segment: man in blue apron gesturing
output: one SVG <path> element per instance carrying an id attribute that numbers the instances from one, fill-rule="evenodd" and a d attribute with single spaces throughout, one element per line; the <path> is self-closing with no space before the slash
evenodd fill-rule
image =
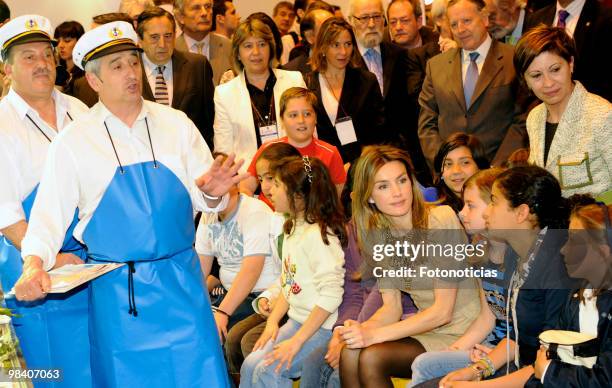
<path id="1" fill-rule="evenodd" d="M 89 287 L 91 359 L 93 385 L 103 387 L 227 387 L 229 382 L 221 348 L 203 281 L 198 258 L 194 250 L 194 209 L 218 211 L 227 204 L 227 190 L 244 177 L 236 174 L 243 161 L 234 164 L 233 155 L 226 162 L 214 161 L 199 131 L 184 113 L 166 106 L 143 100 L 141 96 L 142 72 L 135 31 L 129 23 L 113 22 L 93 29 L 80 38 L 73 51 L 74 63 L 85 70 L 88 82 L 101 99 L 86 115 L 69 126 L 51 145 L 29 227 L 22 245 L 22 254 L 26 263 L 23 274 L 15 287 L 17 298 L 27 300 L 44 297 L 49 285 L 49 278 L 45 271 L 52 267 L 64 233 L 70 223 L 71 211 L 77 206 L 79 219 L 73 235 L 87 246 L 89 261 L 95 263 L 122 262 L 126 265 L 91 282 Z"/>
<path id="2" fill-rule="evenodd" d="M 44 164 L 51 141 L 70 123 L 85 114 L 89 108 L 78 100 L 55 90 L 56 69 L 51 26 L 47 18 L 37 15 L 23 15 L 12 20 L 0 28 L 0 47 L 6 73 L 11 79 L 11 88 L 0 104 L 0 282 L 5 293 L 9 292 L 22 273 L 21 245 L 28 226 L 32 205 L 35 199 Z M 91 386 L 89 354 L 87 287 L 81 287 L 66 294 L 54 295 L 33 303 L 21 302 L 7 295 L 6 304 L 17 315 L 13 320 L 28 369 L 63 369 L 63 386 L 85 388 Z M 73 224 L 59 236 L 59 244 L 54 259 L 56 267 L 71 263 L 82 263 L 86 256 L 84 247 L 72 237 Z M 49 381 L 44 387 L 57 386 L 58 381 Z M 75 206 L 67 216 L 71 222 L 75 212 Z"/>

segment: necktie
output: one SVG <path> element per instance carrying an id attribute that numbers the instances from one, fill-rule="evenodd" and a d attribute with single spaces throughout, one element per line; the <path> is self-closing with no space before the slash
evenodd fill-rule
<path id="1" fill-rule="evenodd" d="M 369 48 L 365 53 L 366 64 L 370 72 L 372 72 L 376 77 L 380 88 L 382 94 L 383 92 L 383 78 L 382 63 L 382 59 L 379 52 L 372 48 Z"/>
<path id="2" fill-rule="evenodd" d="M 198 43 L 195 43 L 195 46 L 198 54 L 203 55 L 204 55 L 204 45 L 206 45 L 202 42 Z"/>
<path id="3" fill-rule="evenodd" d="M 558 16 L 557 27 L 564 28 L 565 30 L 566 26 L 566 21 L 570 14 L 568 11 L 562 9 L 558 11 Z"/>
<path id="4" fill-rule="evenodd" d="M 478 51 L 469 53 L 470 60 L 464 82 L 464 95 L 466 104 L 466 108 L 469 108 L 471 100 L 479 75 L 477 66 L 476 61 L 479 56 Z"/>
<path id="5" fill-rule="evenodd" d="M 163 71 L 165 70 L 165 66 L 158 66 L 157 69 L 158 73 L 156 77 L 155 90 L 154 96 L 157 103 L 163 104 L 165 105 L 169 105 L 169 98 L 167 86 L 163 76 Z"/>

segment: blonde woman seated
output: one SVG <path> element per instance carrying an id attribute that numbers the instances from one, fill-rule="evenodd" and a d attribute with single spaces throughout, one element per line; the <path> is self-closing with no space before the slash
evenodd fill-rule
<path id="1" fill-rule="evenodd" d="M 271 29 L 260 20 L 253 18 L 245 21 L 240 24 L 232 39 L 232 60 L 238 76 L 216 88 L 214 97 L 215 109 L 214 132 L 214 151 L 227 154 L 235 153 L 237 158 L 245 159 L 244 171 L 261 144 L 286 136 L 281 124 L 279 101 L 283 92 L 292 87 L 306 87 L 301 73 L 276 69 L 277 62 L 273 54 L 275 50 L 275 42 Z"/>
<path id="2" fill-rule="evenodd" d="M 479 313 L 480 309 L 479 287 L 474 279 L 463 280 L 459 283 L 438 279 L 431 279 L 418 282 L 409 281 L 401 290 L 386 288 L 380 283 L 384 305 L 366 322 L 347 321 L 340 330 L 346 346 L 341 355 L 340 376 L 343 387 L 392 387 L 391 376 L 409 378 L 411 374 L 411 364 L 418 355 L 427 351 L 442 350 L 448 348 L 467 330 Z M 352 209 L 359 243 L 366 259 L 369 245 L 373 235 L 378 233 L 401 240 L 401 235 L 412 231 L 430 229 L 455 230 L 465 244 L 466 238 L 461 226 L 453 210 L 447 206 L 430 206 L 426 205 L 418 188 L 408 153 L 390 146 L 372 146 L 366 148 L 356 163 L 355 168 Z M 419 312 L 401 321 L 401 292 L 407 292 L 412 298 Z"/>

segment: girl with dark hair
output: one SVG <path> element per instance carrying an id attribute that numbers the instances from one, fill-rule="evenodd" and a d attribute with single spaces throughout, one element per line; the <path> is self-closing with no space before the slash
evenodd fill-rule
<path id="1" fill-rule="evenodd" d="M 557 329 L 578 332 L 597 338 L 598 344 L 593 353 L 584 356 L 597 356 L 596 361 L 591 367 L 575 365 L 558 359 L 549 359 L 545 347 L 539 350 L 534 367 L 534 376 L 525 386 L 530 387 L 610 387 L 612 383 L 612 316 L 612 298 L 610 264 L 612 245 L 612 232 L 610 225 L 612 218 L 612 205 L 594 204 L 591 197 L 591 203 L 577 205 L 572 211 L 570 219 L 570 238 L 562 251 L 570 276 L 583 278 L 586 282 L 586 287 L 575 291 L 562 310 Z"/>
<path id="2" fill-rule="evenodd" d="M 534 166 L 511 168 L 500 174 L 493 184 L 490 203 L 484 214 L 487 230 L 490 237 L 506 242 L 513 251 L 506 253 L 515 256 L 516 268 L 509 286 L 509 314 L 512 318 L 514 328 L 493 349 L 482 352 L 481 357 L 469 366 L 450 373 L 438 383 L 430 381 L 424 386 L 451 387 L 455 381 L 477 381 L 488 378 L 481 386 L 523 386 L 533 372 L 532 366 L 540 345 L 538 337 L 542 331 L 555 328 L 562 307 L 568 297 L 572 285 L 560 254 L 560 248 L 566 241 L 569 211 L 566 201 L 561 195 L 561 188 L 556 179 L 544 169 Z M 523 368 L 513 373 L 507 373 L 518 368 Z"/>
<path id="3" fill-rule="evenodd" d="M 84 72 L 77 66 L 75 66 L 72 57 L 72 51 L 77 41 L 84 33 L 84 29 L 82 25 L 75 21 L 66 21 L 57 26 L 54 32 L 54 39 L 58 41 L 57 51 L 59 58 L 59 66 L 63 68 L 58 73 L 56 84 L 63 87 L 63 92 L 67 94 L 72 95 L 74 80 L 84 75 Z"/>
<path id="4" fill-rule="evenodd" d="M 486 156 L 484 148 L 480 142 L 475 136 L 459 132 L 457 132 L 448 137 L 446 141 L 442 143 L 434 159 L 434 168 L 436 175 L 435 186 L 438 192 L 438 199 L 439 203 L 450 206 L 458 214 L 463 207 L 463 202 L 461 198 L 463 186 L 467 179 L 480 170 L 490 168 L 490 163 Z"/>
<path id="5" fill-rule="evenodd" d="M 267 321 L 266 326 L 253 351 L 245 360 L 241 369 L 241 387 L 251 387 L 291 386 L 293 379 L 301 376 L 305 360 L 310 353 L 330 340 L 332 327 L 337 318 L 337 310 L 342 300 L 344 277 L 344 258 L 342 246 L 346 244 L 346 233 L 342 210 L 335 187 L 324 164 L 317 159 L 306 157 L 300 158 L 286 158 L 271 167 L 275 178 L 271 191 L 272 201 L 277 211 L 288 214 L 284 227 L 284 238 L 282 253 L 281 293 Z M 287 312 L 289 320 L 279 329 L 279 321 Z"/>

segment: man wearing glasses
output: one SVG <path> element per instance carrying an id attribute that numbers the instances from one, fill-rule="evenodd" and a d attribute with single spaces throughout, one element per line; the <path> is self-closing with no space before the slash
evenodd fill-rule
<path id="1" fill-rule="evenodd" d="M 383 96 L 385 111 L 385 125 L 390 138 L 386 140 L 397 144 L 409 151 L 416 169 L 418 179 L 423 185 L 432 182 L 418 139 L 415 114 L 413 109 L 407 109 L 406 104 L 408 100 L 406 59 L 407 51 L 398 45 L 383 41 L 383 33 L 385 21 L 382 0 L 351 0 L 349 10 L 349 20 L 355 33 L 358 49 L 363 59 L 364 66 L 376 76 Z"/>

